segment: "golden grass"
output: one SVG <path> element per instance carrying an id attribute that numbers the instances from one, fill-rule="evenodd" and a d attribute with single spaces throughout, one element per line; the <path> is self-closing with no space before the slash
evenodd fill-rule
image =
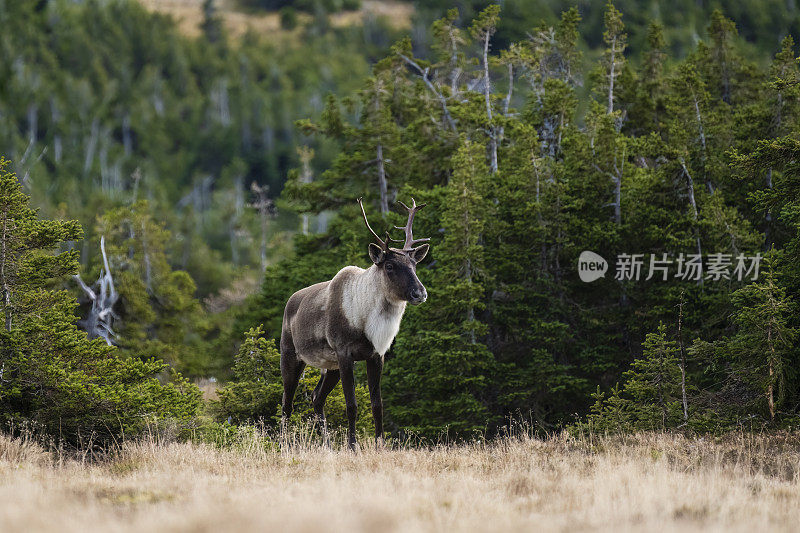
<path id="1" fill-rule="evenodd" d="M 376 450 L 365 441 L 359 454 L 297 442 L 290 448 L 268 448 L 254 431 L 234 449 L 221 450 L 205 445 L 147 440 L 126 444 L 110 460 L 88 463 L 46 452 L 23 439 L 0 438 L 0 531 L 556 531 L 683 531 L 690 530 L 735 531 L 797 530 L 800 519 L 800 439 L 793 436 L 729 436 L 721 440 L 644 433 L 632 437 L 577 440 L 562 434 L 542 441 L 525 436 L 460 446 Z"/>
<path id="2" fill-rule="evenodd" d="M 228 33 L 235 38 L 239 38 L 250 30 L 262 35 L 269 36 L 272 40 L 277 41 L 293 38 L 297 31 L 286 31 L 281 28 L 278 12 L 244 12 L 239 9 L 235 0 L 221 0 L 217 2 L 218 12 Z M 362 8 L 358 11 L 349 11 L 332 14 L 330 18 L 332 26 L 339 27 L 361 24 L 366 17 L 381 17 L 397 29 L 410 29 L 413 7 L 411 3 L 394 0 L 362 0 Z M 172 16 L 182 34 L 197 38 L 201 33 L 200 25 L 203 21 L 202 0 L 138 0 L 146 9 Z M 299 12 L 298 17 L 306 23 L 312 18 L 308 15 Z"/>

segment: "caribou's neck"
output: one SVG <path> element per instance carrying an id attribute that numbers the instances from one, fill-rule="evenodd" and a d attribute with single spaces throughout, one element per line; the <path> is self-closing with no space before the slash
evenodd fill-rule
<path id="1" fill-rule="evenodd" d="M 400 323 L 406 307 L 406 301 L 395 301 L 386 294 L 382 288 L 381 273 L 375 264 L 369 268 L 360 272 L 352 278 L 345 291 L 344 298 L 344 313 L 351 326 L 363 332 L 378 354 L 383 356 L 390 346 L 399 329 Z"/>

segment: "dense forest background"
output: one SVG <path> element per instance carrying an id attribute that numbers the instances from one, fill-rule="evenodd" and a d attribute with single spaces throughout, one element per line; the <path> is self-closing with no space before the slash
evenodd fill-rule
<path id="1" fill-rule="evenodd" d="M 796 423 L 800 407 L 796 299 L 798 288 L 798 51 L 800 10 L 784 2 L 597 2 L 506 1 L 501 8 L 484 2 L 422 2 L 411 4 L 408 24 L 374 15 L 374 2 L 200 2 L 197 35 L 182 34 L 176 21 L 130 0 L 0 2 L 0 154 L 4 155 L 1 277 L 6 325 L 2 338 L 0 415 L 6 425 L 34 422 L 71 440 L 134 433 L 153 420 L 176 419 L 184 430 L 257 421 L 274 426 L 281 389 L 276 346 L 284 304 L 291 292 L 334 275 L 345 264 L 366 266 L 368 241 L 354 200 L 363 195 L 375 227 L 401 223 L 395 200 L 426 202 L 415 231 L 432 238 L 432 251 L 418 272 L 431 295 L 426 305 L 409 309 L 388 359 L 384 386 L 388 429 L 429 436 L 491 433 L 520 418 L 547 430 L 567 424 L 604 429 L 687 427 L 702 430 Z M 702 275 L 698 281 L 675 276 L 680 255 L 727 256 L 731 274 L 740 256 L 763 256 L 758 279 Z M 668 278 L 614 279 L 615 258 L 626 253 L 658 257 L 673 261 Z M 578 279 L 578 256 L 588 249 L 608 259 L 610 274 L 590 284 Z M 232 31 L 229 13 L 277 19 L 274 31 Z M 299 419 L 308 416 L 315 372 L 308 369 L 297 397 Z M 191 379 L 225 383 L 204 403 Z M 333 423 L 342 418 L 341 394 L 328 400 Z M 332 17 L 359 12 L 348 24 Z"/>

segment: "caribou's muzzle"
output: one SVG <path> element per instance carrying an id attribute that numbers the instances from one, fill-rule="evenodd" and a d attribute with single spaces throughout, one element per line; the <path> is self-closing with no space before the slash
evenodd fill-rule
<path id="1" fill-rule="evenodd" d="M 426 301 L 427 297 L 427 290 L 423 287 L 413 289 L 409 292 L 408 299 L 409 302 L 416 305 L 420 304 Z"/>

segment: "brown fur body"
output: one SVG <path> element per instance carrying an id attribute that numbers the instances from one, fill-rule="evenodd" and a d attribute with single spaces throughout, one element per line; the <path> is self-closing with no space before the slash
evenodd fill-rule
<path id="1" fill-rule="evenodd" d="M 296 292 L 289 298 L 285 310 L 281 338 L 281 353 L 293 353 L 297 359 L 318 368 L 332 370 L 339 368 L 337 353 L 349 354 L 356 361 L 365 360 L 374 355 L 382 357 L 397 332 L 393 325 L 398 325 L 405 309 L 405 301 L 393 295 L 378 294 L 374 289 L 370 292 L 371 278 L 376 277 L 376 265 L 366 270 L 350 266 L 341 270 L 332 280 L 315 284 Z M 367 336 L 378 335 L 377 344 Z"/>

